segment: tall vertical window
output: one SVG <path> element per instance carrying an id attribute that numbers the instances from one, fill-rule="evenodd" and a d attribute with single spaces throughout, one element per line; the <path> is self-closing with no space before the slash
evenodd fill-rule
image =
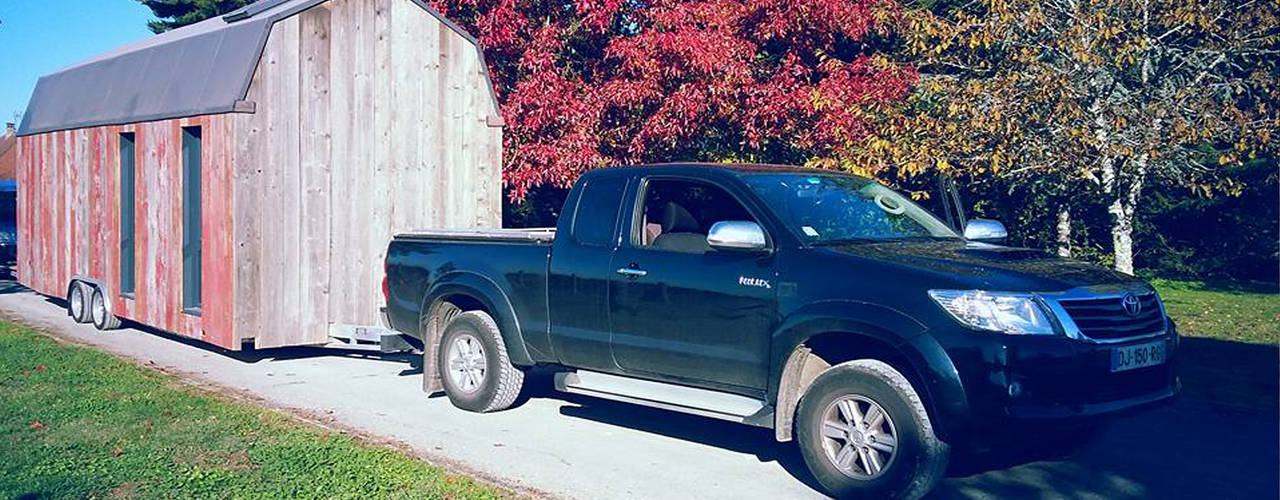
<path id="1" fill-rule="evenodd" d="M 202 270 L 201 259 L 202 245 L 201 222 L 201 127 L 183 127 L 182 132 L 182 189 L 183 259 L 183 308 L 190 312 L 199 312 L 201 305 L 201 276 Z"/>
<path id="2" fill-rule="evenodd" d="M 120 171 L 120 275 L 119 290 L 121 294 L 133 294 L 136 288 L 135 259 L 135 157 L 135 137 L 133 133 L 122 133 L 119 137 Z"/>

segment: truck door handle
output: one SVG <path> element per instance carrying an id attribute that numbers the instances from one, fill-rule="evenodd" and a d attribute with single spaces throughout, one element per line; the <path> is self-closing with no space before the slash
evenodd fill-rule
<path id="1" fill-rule="evenodd" d="M 633 278 L 643 277 L 647 275 L 647 271 L 641 269 L 625 267 L 617 270 L 617 274 Z"/>

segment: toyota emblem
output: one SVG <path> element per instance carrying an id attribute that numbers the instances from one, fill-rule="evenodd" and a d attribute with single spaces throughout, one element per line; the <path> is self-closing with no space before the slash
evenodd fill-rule
<path id="1" fill-rule="evenodd" d="M 1126 293 L 1122 299 L 1122 305 L 1127 314 L 1132 317 L 1136 316 L 1141 313 L 1142 306 L 1138 297 L 1132 294 Z"/>

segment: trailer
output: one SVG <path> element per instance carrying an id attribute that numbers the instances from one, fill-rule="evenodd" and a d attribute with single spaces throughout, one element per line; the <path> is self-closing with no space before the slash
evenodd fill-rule
<path id="1" fill-rule="evenodd" d="M 381 321 L 383 265 L 386 244 L 395 233 L 418 227 L 485 228 L 500 226 L 502 122 L 479 42 L 420 0 L 261 0 L 239 10 L 105 53 L 40 79 L 18 132 L 18 251 L 16 267 L 19 281 L 38 293 L 67 299 L 72 318 L 108 330 L 127 320 L 232 350 L 376 340 L 387 331 Z"/>

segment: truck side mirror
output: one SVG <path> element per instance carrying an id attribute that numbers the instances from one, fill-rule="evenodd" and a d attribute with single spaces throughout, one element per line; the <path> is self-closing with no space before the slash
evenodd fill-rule
<path id="1" fill-rule="evenodd" d="M 764 250 L 767 246 L 765 235 L 763 230 L 757 223 L 749 221 L 722 221 L 714 224 L 708 234 L 707 242 L 711 248 L 737 250 Z"/>
<path id="2" fill-rule="evenodd" d="M 972 219 L 965 225 L 964 238 L 968 240 L 990 242 L 1004 240 L 1007 236 L 1007 230 L 1001 222 L 993 220 L 981 219 Z"/>

